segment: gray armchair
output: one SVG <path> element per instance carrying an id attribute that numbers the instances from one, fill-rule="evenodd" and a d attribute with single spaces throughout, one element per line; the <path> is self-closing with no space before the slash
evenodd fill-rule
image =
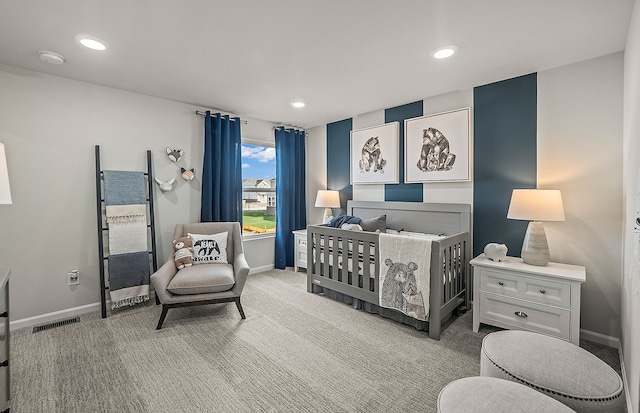
<path id="1" fill-rule="evenodd" d="M 177 270 L 174 261 L 173 253 L 161 268 L 150 277 L 158 299 L 162 306 L 162 312 L 156 329 L 161 329 L 169 308 L 220 303 L 235 302 L 242 319 L 246 319 L 239 299 L 250 269 L 245 259 L 240 224 L 236 222 L 208 222 L 206 223 L 178 224 L 175 229 L 173 239 L 184 237 L 189 233 L 207 235 L 228 232 L 226 249 L 228 263 L 200 264 Z"/>

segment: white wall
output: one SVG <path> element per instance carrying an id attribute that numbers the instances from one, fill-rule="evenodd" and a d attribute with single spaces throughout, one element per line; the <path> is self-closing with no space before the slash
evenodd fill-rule
<path id="1" fill-rule="evenodd" d="M 615 338 L 620 338 L 620 291 L 622 267 L 622 146 L 623 55 L 622 52 L 538 73 L 538 187 L 542 189 L 561 189 L 566 215 L 566 222 L 545 222 L 552 261 L 586 266 L 587 282 L 582 285 L 581 328 Z"/>
<path id="2" fill-rule="evenodd" d="M 174 191 L 163 193 L 156 189 L 156 226 L 159 264 L 163 263 L 170 252 L 173 230 L 176 223 L 200 221 L 200 182 L 203 152 L 203 118 L 196 115 L 193 106 L 115 89 L 0 65 L 0 141 L 6 145 L 13 204 L 0 207 L 0 225 L 3 237 L 3 246 L 0 250 L 0 266 L 12 268 L 11 289 L 11 313 L 12 321 L 96 303 L 100 301 L 95 188 L 94 145 L 100 144 L 102 169 L 146 171 L 146 149 L 152 150 L 155 175 L 161 179 L 177 178 Z M 170 162 L 164 153 L 165 146 L 185 149 L 183 160 L 177 164 Z M 80 269 L 80 286 L 66 286 L 67 272 L 72 269 Z M 195 169 L 197 178 L 188 183 L 180 177 L 179 166 Z M 247 248 L 248 262 L 260 265 L 262 258 L 252 256 L 249 242 Z M 247 128 L 261 129 L 259 123 L 249 119 Z M 255 250 L 261 253 L 267 250 L 261 246 Z M 267 136 L 273 136 L 269 126 Z M 268 259 L 273 265 L 273 253 Z"/>
<path id="3" fill-rule="evenodd" d="M 317 191 L 327 189 L 327 161 L 326 138 L 326 125 L 310 128 L 307 132 L 305 148 L 306 164 L 306 177 L 307 221 L 309 225 L 322 223 L 324 209 L 315 207 L 315 202 Z"/>
<path id="4" fill-rule="evenodd" d="M 466 182 L 453 182 L 449 183 L 443 182 L 423 183 L 423 201 L 430 203 L 459 203 L 473 205 L 473 117 L 471 123 L 469 154 L 470 163 L 469 167 L 470 181 Z M 423 99 L 423 111 L 425 115 L 438 113 L 461 108 L 468 107 L 472 108 L 471 112 L 473 115 L 473 89 L 458 91 Z"/>
<path id="5" fill-rule="evenodd" d="M 624 267 L 622 283 L 622 346 L 628 397 L 631 401 L 630 406 L 632 412 L 640 412 L 640 257 L 640 234 L 633 231 L 635 218 L 640 216 L 640 166 L 640 11 L 640 4 L 636 1 L 632 16 L 626 44 L 624 70 L 624 115 L 623 142 L 624 164 Z"/>

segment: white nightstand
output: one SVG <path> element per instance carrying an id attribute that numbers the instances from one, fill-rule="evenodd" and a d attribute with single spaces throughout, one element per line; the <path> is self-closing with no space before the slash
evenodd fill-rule
<path id="1" fill-rule="evenodd" d="M 294 268 L 297 273 L 299 268 L 307 268 L 307 229 L 303 229 L 299 230 L 292 231 L 295 237 L 295 247 Z"/>
<path id="2" fill-rule="evenodd" d="M 487 259 L 483 254 L 470 261 L 473 268 L 474 282 L 473 331 L 477 332 L 481 323 L 497 326 L 502 328 L 528 330 L 563 339 L 578 345 L 580 326 L 580 294 L 581 284 L 586 281 L 585 267 L 550 262 L 547 266 L 534 266 L 523 263 L 520 258 L 507 257 L 507 261 L 497 262 Z"/>

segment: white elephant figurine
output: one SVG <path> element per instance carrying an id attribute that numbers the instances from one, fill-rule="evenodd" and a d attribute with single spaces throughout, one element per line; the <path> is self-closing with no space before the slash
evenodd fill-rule
<path id="1" fill-rule="evenodd" d="M 508 249 L 505 244 L 489 243 L 484 248 L 484 252 L 486 257 L 491 260 L 500 262 L 501 261 L 505 261 L 506 259 Z"/>

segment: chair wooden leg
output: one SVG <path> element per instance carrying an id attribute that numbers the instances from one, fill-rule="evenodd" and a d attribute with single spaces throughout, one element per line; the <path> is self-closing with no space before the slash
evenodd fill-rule
<path id="1" fill-rule="evenodd" d="M 156 329 L 158 330 L 162 328 L 163 323 L 167 314 L 169 307 L 168 305 L 163 305 L 162 312 Z"/>
<path id="2" fill-rule="evenodd" d="M 156 293 L 155 300 L 155 304 L 158 305 L 160 304 L 160 301 Z"/>
<path id="3" fill-rule="evenodd" d="M 235 300 L 236 305 L 238 310 L 240 314 L 242 319 L 246 319 L 243 309 L 240 302 L 240 297 L 237 297 Z"/>

